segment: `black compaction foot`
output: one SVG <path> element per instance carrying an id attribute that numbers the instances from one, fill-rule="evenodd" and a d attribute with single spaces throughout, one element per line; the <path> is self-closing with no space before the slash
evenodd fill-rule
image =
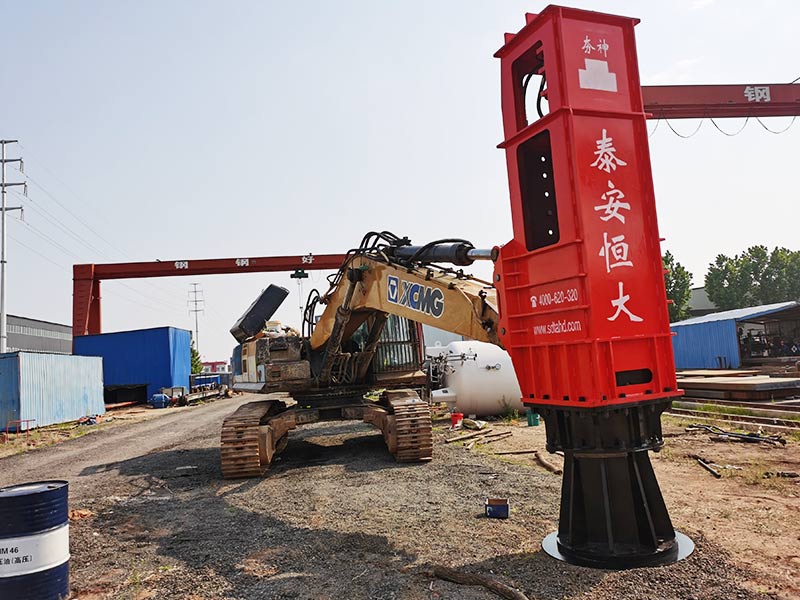
<path id="1" fill-rule="evenodd" d="M 691 555 L 695 547 L 693 541 L 684 534 L 675 530 L 675 544 L 678 552 L 667 555 L 652 556 L 653 560 L 641 562 L 641 557 L 630 557 L 626 560 L 616 561 L 609 561 L 598 559 L 579 558 L 574 555 L 562 553 L 559 548 L 558 539 L 558 533 L 554 532 L 545 537 L 542 543 L 543 550 L 549 555 L 554 558 L 574 565 L 587 567 L 618 570 L 631 568 L 659 566 L 671 564 L 684 559 Z"/>
<path id="2" fill-rule="evenodd" d="M 688 556 L 695 547 L 690 539 L 674 530 L 649 458 L 648 450 L 658 450 L 663 444 L 659 414 L 670 405 L 668 400 L 621 407 L 598 409 L 567 409 L 559 407 L 539 407 L 547 425 L 548 451 L 563 450 L 565 459 L 558 532 L 552 534 L 543 541 L 543 549 L 553 557 L 573 564 L 597 568 L 620 569 L 670 564 Z"/>

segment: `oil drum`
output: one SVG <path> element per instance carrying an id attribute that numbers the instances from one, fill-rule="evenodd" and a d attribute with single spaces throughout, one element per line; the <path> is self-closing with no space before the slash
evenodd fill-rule
<path id="1" fill-rule="evenodd" d="M 65 600 L 69 595 L 69 564 L 68 483 L 64 481 L 44 481 L 0 488 L 0 598 L 19 600 Z"/>

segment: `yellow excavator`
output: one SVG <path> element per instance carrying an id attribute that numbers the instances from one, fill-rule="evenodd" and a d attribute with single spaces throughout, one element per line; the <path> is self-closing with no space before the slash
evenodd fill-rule
<path id="1" fill-rule="evenodd" d="M 495 291 L 491 283 L 480 280 L 456 268 L 470 265 L 476 260 L 492 260 L 494 251 L 476 249 L 466 240 L 448 239 L 417 246 L 389 232 L 369 232 L 358 247 L 350 251 L 338 272 L 329 278 L 330 287 L 324 295 L 312 290 L 305 308 L 302 332 L 265 326 L 289 291 L 270 285 L 230 330 L 239 343 L 233 352 L 234 390 L 268 394 L 263 401 L 244 404 L 224 420 L 221 436 L 221 461 L 224 478 L 261 477 L 277 453 L 286 447 L 289 431 L 300 425 L 323 420 L 360 419 L 380 429 L 389 450 L 399 462 L 427 461 L 432 457 L 431 417 L 428 402 L 421 396 L 426 382 L 417 335 L 422 323 L 473 339 L 500 345 L 497 330 L 498 316 Z M 324 306 L 321 316 L 315 315 L 319 306 Z"/>

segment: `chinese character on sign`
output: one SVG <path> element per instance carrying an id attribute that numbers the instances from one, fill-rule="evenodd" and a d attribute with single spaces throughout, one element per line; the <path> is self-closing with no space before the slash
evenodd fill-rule
<path id="1" fill-rule="evenodd" d="M 589 166 L 595 167 L 608 173 L 620 166 L 627 166 L 627 163 L 616 156 L 617 151 L 613 144 L 613 138 L 607 135 L 607 130 L 602 128 L 602 135 L 601 139 L 596 140 L 597 149 L 594 153 L 597 157 L 595 161 Z"/>
<path id="2" fill-rule="evenodd" d="M 599 253 L 600 256 L 605 258 L 607 274 L 611 269 L 624 266 L 633 267 L 632 261 L 628 260 L 629 245 L 625 240 L 625 235 L 614 236 L 609 241 L 608 233 L 604 231 L 604 244 Z"/>
<path id="3" fill-rule="evenodd" d="M 599 40 L 596 48 L 598 51 L 598 53 L 602 52 L 605 58 L 606 56 L 607 58 L 607 54 L 609 47 L 609 46 L 605 38 L 604 38 L 600 40 Z"/>
<path id="4" fill-rule="evenodd" d="M 188 269 L 189 267 L 189 262 L 187 261 L 175 261 L 174 265 L 175 269 L 181 270 L 184 269 Z"/>
<path id="5" fill-rule="evenodd" d="M 302 257 L 302 264 L 312 264 L 314 260 L 313 256 L 310 252 L 309 254 Z"/>
<path id="6" fill-rule="evenodd" d="M 585 54 L 591 54 L 591 53 L 595 48 L 591 43 L 591 41 L 588 35 L 584 38 L 582 49 L 583 50 Z"/>
<path id="7" fill-rule="evenodd" d="M 621 223 L 625 224 L 625 216 L 619 213 L 620 210 L 631 210 L 630 203 L 620 201 L 626 197 L 623 192 L 615 187 L 612 181 L 608 179 L 608 184 L 609 190 L 601 195 L 601 199 L 607 202 L 606 204 L 593 207 L 595 211 L 603 211 L 605 215 L 600 217 L 602 221 L 606 222 L 613 218 L 618 219 Z"/>
<path id="8" fill-rule="evenodd" d="M 249 266 L 249 259 L 247 258 L 239 258 L 241 259 L 236 259 L 235 263 L 237 267 L 245 267 Z"/>
<path id="9" fill-rule="evenodd" d="M 615 314 L 607 318 L 608 321 L 614 321 L 624 312 L 632 322 L 642 322 L 644 319 L 632 313 L 625 305 L 630 299 L 630 295 L 624 294 L 623 287 L 623 282 L 618 282 L 619 296 L 616 300 L 611 300 L 612 306 L 616 308 Z"/>
<path id="10" fill-rule="evenodd" d="M 747 86 L 744 90 L 744 95 L 749 102 L 771 102 L 770 89 L 768 86 Z"/>

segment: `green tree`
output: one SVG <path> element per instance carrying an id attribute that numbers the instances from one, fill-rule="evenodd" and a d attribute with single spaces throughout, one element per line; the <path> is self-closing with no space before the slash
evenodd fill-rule
<path id="1" fill-rule="evenodd" d="M 688 305 L 691 294 L 691 288 L 692 274 L 679 263 L 668 250 L 662 258 L 663 265 L 666 272 L 665 279 L 667 298 L 673 302 L 668 305 L 670 322 L 676 322 L 689 317 L 689 307 Z"/>
<path id="2" fill-rule="evenodd" d="M 744 252 L 731 258 L 720 254 L 711 265 L 705 278 L 706 291 L 710 300 L 722 310 L 726 310 L 798 299 L 800 295 L 800 252 L 777 247 L 770 252 L 766 246 L 761 245 L 751 247 Z"/>
<path id="3" fill-rule="evenodd" d="M 782 247 L 776 247 L 770 254 L 759 281 L 758 299 L 761 304 L 767 304 L 796 299 L 800 298 L 800 280 L 798 276 L 800 272 L 800 252 L 792 251 Z"/>
<path id="4" fill-rule="evenodd" d="M 749 303 L 752 292 L 752 282 L 742 276 L 737 258 L 731 258 L 721 254 L 716 257 L 714 262 L 710 264 L 704 281 L 705 289 L 709 299 L 713 303 L 721 310 L 727 310 L 744 306 Z"/>
<path id="5" fill-rule="evenodd" d="M 194 340 L 192 340 L 191 343 L 190 353 L 191 357 L 191 373 L 196 374 L 201 373 L 203 368 L 202 361 L 199 353 L 196 348 Z"/>

